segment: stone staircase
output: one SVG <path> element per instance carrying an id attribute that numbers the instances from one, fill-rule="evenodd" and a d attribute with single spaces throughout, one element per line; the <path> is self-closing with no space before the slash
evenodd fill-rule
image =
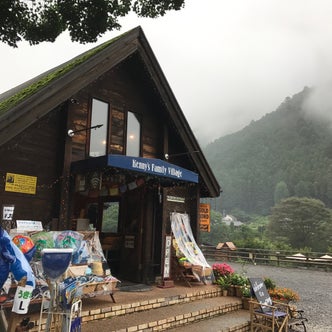
<path id="1" fill-rule="evenodd" d="M 249 312 L 242 309 L 242 302 L 240 298 L 234 297 L 222 297 L 219 287 L 213 285 L 209 286 L 202 285 L 191 288 L 177 286 L 173 288 L 161 289 L 155 286 L 151 292 L 136 292 L 132 294 L 121 292 L 115 294 L 116 303 L 110 303 L 105 306 L 105 301 L 111 302 L 107 298 L 101 305 L 101 298 L 90 299 L 83 303 L 82 323 L 82 332 L 100 331 L 109 332 L 162 331 L 166 330 L 177 331 L 189 331 L 230 332 L 245 332 L 249 331 Z"/>

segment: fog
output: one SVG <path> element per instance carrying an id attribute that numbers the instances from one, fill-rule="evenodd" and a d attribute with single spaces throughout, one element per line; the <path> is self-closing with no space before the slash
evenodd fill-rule
<path id="1" fill-rule="evenodd" d="M 196 137 L 202 146 L 220 137 L 239 130 L 251 122 L 275 110 L 285 98 L 301 91 L 305 87 L 322 87 L 306 106 L 310 112 L 314 111 L 325 116 L 329 112 L 331 101 L 327 84 L 331 80 L 332 58 L 332 0 L 235 0 L 231 1 L 217 0 L 193 1 L 187 0 L 185 8 L 181 11 L 168 13 L 165 17 L 154 19 L 138 19 L 134 14 L 119 20 L 123 26 L 121 30 L 107 33 L 94 44 L 82 45 L 71 42 L 67 32 L 60 36 L 55 43 L 43 43 L 37 46 L 30 46 L 23 41 L 16 50 L 4 44 L 0 45 L 1 70 L 0 93 L 5 91 L 119 34 L 139 25 L 143 28 L 145 34 L 182 109 Z"/>

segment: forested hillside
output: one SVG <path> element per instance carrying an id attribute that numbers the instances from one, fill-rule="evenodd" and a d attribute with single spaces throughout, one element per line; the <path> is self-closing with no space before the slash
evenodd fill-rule
<path id="1" fill-rule="evenodd" d="M 291 97 L 287 97 L 277 110 L 252 123 L 239 132 L 217 139 L 205 148 L 204 152 L 223 190 L 221 201 L 217 207 L 219 211 L 224 210 L 228 212 L 235 208 L 251 213 L 266 215 L 270 213 L 270 208 L 275 205 L 275 199 L 281 195 L 278 191 L 283 190 L 282 196 L 292 196 L 316 198 L 324 202 L 328 207 L 332 207 L 332 129 L 331 122 L 327 121 L 327 117 L 322 118 L 318 117 L 315 110 L 310 108 L 306 102 L 315 90 L 304 87 L 303 91 Z"/>

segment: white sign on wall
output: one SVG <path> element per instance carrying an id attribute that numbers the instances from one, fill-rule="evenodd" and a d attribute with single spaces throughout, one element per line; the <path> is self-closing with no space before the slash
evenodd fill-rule
<path id="1" fill-rule="evenodd" d="M 13 218 L 14 210 L 15 206 L 13 205 L 3 205 L 3 211 L 2 220 L 7 220 L 11 221 Z"/>

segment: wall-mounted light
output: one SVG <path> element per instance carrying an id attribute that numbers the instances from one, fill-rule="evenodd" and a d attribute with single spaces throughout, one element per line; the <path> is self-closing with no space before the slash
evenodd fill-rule
<path id="1" fill-rule="evenodd" d="M 190 151 L 188 152 L 179 153 L 173 154 L 167 154 L 167 152 L 164 156 L 167 161 L 170 157 L 171 158 L 184 155 L 190 155 L 194 153 L 198 153 L 201 151 Z"/>
<path id="2" fill-rule="evenodd" d="M 73 98 L 71 98 L 70 101 L 72 104 L 77 104 L 78 106 L 79 102 L 77 99 Z"/>
<path id="3" fill-rule="evenodd" d="M 82 129 L 76 130 L 75 131 L 71 129 L 69 129 L 67 133 L 69 137 L 73 137 L 76 133 L 83 131 L 88 131 L 90 130 L 99 128 L 103 126 L 103 124 L 99 124 L 101 125 L 97 125 L 90 127 Z"/>

